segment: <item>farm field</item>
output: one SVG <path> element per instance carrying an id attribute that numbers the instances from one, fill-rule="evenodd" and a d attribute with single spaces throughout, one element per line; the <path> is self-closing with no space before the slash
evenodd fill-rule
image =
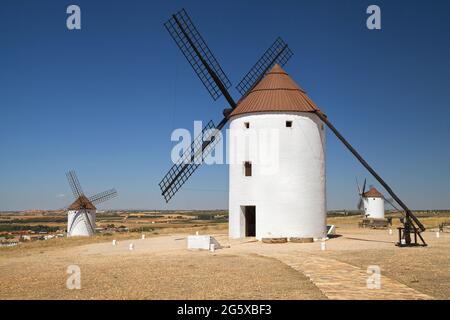
<path id="1" fill-rule="evenodd" d="M 204 211 L 116 211 L 98 212 L 96 222 L 96 236 L 88 239 L 80 239 L 72 241 L 62 241 L 66 237 L 67 221 L 67 213 L 60 211 L 9 212 L 0 213 L 0 243 L 15 242 L 29 246 L 31 241 L 58 238 L 61 244 L 66 245 L 77 243 L 107 240 L 111 236 L 123 238 L 134 237 L 133 233 L 146 233 L 150 235 L 164 234 L 181 228 L 184 232 L 188 232 L 213 228 L 217 229 L 226 228 L 227 212 L 222 210 Z M 38 244 L 44 246 L 48 244 Z"/>

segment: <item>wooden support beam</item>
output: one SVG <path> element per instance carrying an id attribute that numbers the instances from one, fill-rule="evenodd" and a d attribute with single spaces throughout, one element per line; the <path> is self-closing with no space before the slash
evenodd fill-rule
<path id="1" fill-rule="evenodd" d="M 402 208 L 406 214 L 406 223 L 411 222 L 411 218 L 417 225 L 422 232 L 425 231 L 425 227 L 423 225 L 400 198 L 399 198 L 389 186 L 362 157 L 352 146 L 340 133 L 332 124 L 328 119 L 327 116 L 319 110 L 315 112 L 317 115 L 347 148 L 357 159 L 372 175 L 385 189 L 390 195 Z"/>

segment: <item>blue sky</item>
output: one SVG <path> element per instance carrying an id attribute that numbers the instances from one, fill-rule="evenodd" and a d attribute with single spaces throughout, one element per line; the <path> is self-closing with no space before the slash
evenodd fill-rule
<path id="1" fill-rule="evenodd" d="M 100 208 L 154 208 L 158 209 L 189 208 L 227 208 L 228 169 L 225 165 L 203 166 L 167 206 L 163 200 L 157 184 L 170 167 L 171 131 L 180 127 L 192 129 L 194 120 L 219 121 L 226 100 L 213 101 L 163 27 L 163 22 L 175 11 L 186 8 L 232 82 L 236 84 L 277 36 L 282 36 L 295 53 L 285 68 L 340 130 L 411 208 L 420 209 L 450 208 L 450 130 L 449 126 L 450 76 L 450 1 L 212 1 L 45 1 L 5 0 L 0 9 L 0 210 L 59 208 L 71 202 L 71 193 L 65 178 L 66 170 L 75 169 L 87 194 L 91 194 L 114 186 L 121 194 Z M 327 200 L 329 209 L 344 208 L 354 209 L 357 201 L 355 177 L 368 178 L 368 183 L 378 186 L 337 139 L 328 131 L 327 144 Z M 69 32 L 66 27 L 66 6 L 78 3 L 82 12 L 82 30 Z M 380 5 L 382 17 L 382 30 L 372 32 L 366 28 L 366 7 L 371 4 Z M 233 89 L 232 93 L 237 100 L 239 94 Z"/>

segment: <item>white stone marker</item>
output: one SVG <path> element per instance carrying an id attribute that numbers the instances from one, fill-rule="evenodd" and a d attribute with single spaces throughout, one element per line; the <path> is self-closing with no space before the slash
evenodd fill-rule
<path id="1" fill-rule="evenodd" d="M 197 230 L 196 233 L 197 237 L 199 234 L 199 232 Z"/>
<path id="2" fill-rule="evenodd" d="M 192 235 L 187 237 L 187 248 L 191 250 L 196 249 L 212 251 L 212 245 L 214 245 L 214 251 L 221 248 L 221 247 L 219 243 L 214 237 L 207 235 Z"/>
<path id="3" fill-rule="evenodd" d="M 211 244 L 210 246 L 210 250 L 211 252 L 215 252 L 215 244 Z"/>
<path id="4" fill-rule="evenodd" d="M 438 232 L 440 231 L 436 232 L 436 238 L 440 238 L 440 232 Z"/>
<path id="5" fill-rule="evenodd" d="M 142 234 L 142 235 L 141 239 L 145 239 L 145 234 Z"/>
<path id="6" fill-rule="evenodd" d="M 389 235 L 392 235 L 393 233 L 392 229 L 389 229 Z"/>
<path id="7" fill-rule="evenodd" d="M 129 248 L 130 251 L 134 250 L 134 244 L 132 243 L 130 243 Z"/>
<path id="8" fill-rule="evenodd" d="M 327 242 L 323 241 L 321 243 L 321 250 L 324 251 L 326 250 L 326 243 Z"/>
<path id="9" fill-rule="evenodd" d="M 114 247 L 117 243 L 117 240 L 113 239 L 115 240 L 112 240 L 112 244 Z"/>

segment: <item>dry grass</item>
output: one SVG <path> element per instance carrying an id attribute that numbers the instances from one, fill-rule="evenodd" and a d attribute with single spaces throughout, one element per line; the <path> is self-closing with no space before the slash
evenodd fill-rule
<path id="1" fill-rule="evenodd" d="M 353 216 L 331 217 L 327 218 L 327 224 L 334 224 L 340 226 L 357 226 L 359 221 L 361 220 L 361 216 Z M 428 229 L 437 228 L 440 223 L 446 222 L 450 222 L 450 217 L 446 216 L 430 216 L 426 217 L 420 217 L 421 223 Z M 401 226 L 399 219 L 399 215 L 397 214 L 393 216 L 393 229 Z"/>
<path id="2" fill-rule="evenodd" d="M 80 254 L 75 249 L 33 255 L 28 257 L 4 259 L 0 259 L 0 274 L 2 286 L 0 299 L 325 299 L 319 290 L 303 275 L 276 260 L 255 255 L 223 254 L 218 255 L 205 252 L 190 253 L 184 250 L 171 253 L 163 253 L 128 252 L 113 254 Z M 69 264 L 76 264 L 81 268 L 82 290 L 67 290 L 65 283 L 67 278 L 66 269 Z"/>
<path id="3" fill-rule="evenodd" d="M 17 246 L 11 247 L 0 247 L 0 259 L 9 257 L 30 256 L 34 254 L 40 254 L 51 251 L 65 249 L 94 243 L 98 243 L 107 241 L 110 242 L 114 239 L 123 240 L 137 237 L 137 233 L 117 233 L 113 235 L 98 235 L 90 237 L 86 237 L 56 238 L 44 241 L 24 242 Z M 149 236 L 155 235 L 149 233 L 145 233 Z"/>
<path id="4" fill-rule="evenodd" d="M 328 223 L 337 225 L 337 232 L 344 236 L 327 241 L 327 251 L 321 251 L 318 243 L 300 244 L 265 245 L 257 242 L 247 243 L 230 242 L 232 248 L 220 250 L 215 253 L 187 251 L 183 234 L 192 234 L 199 230 L 201 234 L 222 233 L 218 241 L 226 241 L 227 224 L 181 225 L 159 229 L 154 233 L 146 233 L 148 240 L 137 240 L 141 233 L 126 233 L 88 238 L 55 239 L 26 244 L 11 248 L 0 248 L 0 299 L 323 299 L 323 295 L 303 274 L 274 259 L 254 255 L 259 252 L 288 252 L 300 257 L 302 253 L 337 259 L 364 269 L 369 265 L 380 265 L 383 274 L 431 296 L 444 299 L 450 299 L 450 234 L 443 234 L 438 240 L 431 231 L 424 234 L 429 245 L 425 248 L 408 248 L 400 249 L 394 246 L 396 235 L 388 235 L 386 230 L 357 229 L 358 217 L 335 217 L 328 219 Z M 67 277 L 66 268 L 72 264 L 79 265 L 82 271 L 82 290 L 68 290 L 65 285 Z M 448 219 L 436 217 L 420 218 L 428 228 Z M 135 251 L 127 250 L 128 239 L 132 239 L 136 245 Z M 111 239 L 119 240 L 120 246 L 111 247 Z"/>
<path id="5" fill-rule="evenodd" d="M 145 234 L 147 238 L 162 235 L 169 235 L 175 233 L 181 233 L 192 234 L 197 231 L 205 233 L 208 232 L 219 232 L 227 229 L 228 225 L 225 223 L 218 224 L 200 225 L 194 226 L 186 225 L 182 226 L 168 227 L 157 229 L 152 232 L 142 232 L 144 233 L 129 232 L 99 235 L 88 237 L 55 238 L 45 241 L 24 242 L 17 246 L 11 247 L 0 247 L 0 257 L 17 256 L 25 255 L 29 256 L 37 252 L 41 253 L 52 250 L 58 250 L 63 248 L 67 248 L 96 243 L 106 242 L 110 242 L 114 239 L 119 240 L 135 239 L 140 237 L 142 233 Z"/>

